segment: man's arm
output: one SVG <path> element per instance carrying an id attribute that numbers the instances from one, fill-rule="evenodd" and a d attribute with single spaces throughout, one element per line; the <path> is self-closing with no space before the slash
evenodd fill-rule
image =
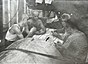
<path id="1" fill-rule="evenodd" d="M 29 32 L 27 36 L 28 37 L 32 37 L 35 33 L 37 29 L 35 28 L 37 27 L 32 27 Z"/>
<path id="2" fill-rule="evenodd" d="M 65 33 L 65 29 L 63 28 L 59 29 L 57 29 L 53 32 L 61 33 Z"/>
<path id="3" fill-rule="evenodd" d="M 26 25 L 25 30 L 28 35 L 29 32 L 28 25 Z"/>
<path id="4" fill-rule="evenodd" d="M 14 27 L 16 28 L 14 29 L 17 35 L 20 39 L 24 38 L 22 34 L 22 33 L 18 27 Z"/>
<path id="5" fill-rule="evenodd" d="M 67 49 L 62 45 L 59 43 L 55 43 L 55 46 L 57 50 L 61 53 L 63 57 L 67 56 L 65 55 L 69 53 Z M 64 54 L 64 52 L 65 52 L 65 53 Z"/>
<path id="6" fill-rule="evenodd" d="M 53 36 L 62 40 L 63 40 L 60 34 L 56 32 L 53 32 L 52 30 L 52 36 Z"/>

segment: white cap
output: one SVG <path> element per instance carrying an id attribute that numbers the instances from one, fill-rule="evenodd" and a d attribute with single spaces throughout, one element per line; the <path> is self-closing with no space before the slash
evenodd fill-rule
<path id="1" fill-rule="evenodd" d="M 65 21 L 66 20 L 70 19 L 71 17 L 71 15 L 66 13 L 64 13 L 61 17 L 61 19 Z"/>

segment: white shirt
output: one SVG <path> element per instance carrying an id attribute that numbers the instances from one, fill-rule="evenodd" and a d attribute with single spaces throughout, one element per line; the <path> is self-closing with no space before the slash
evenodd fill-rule
<path id="1" fill-rule="evenodd" d="M 10 27 L 7 32 L 6 35 L 5 39 L 9 41 L 14 41 L 18 40 L 18 38 L 17 34 L 13 34 L 9 32 L 11 31 L 8 31 L 13 27 Z M 14 25 L 19 27 L 19 28 L 21 27 L 17 24 L 14 24 Z"/>

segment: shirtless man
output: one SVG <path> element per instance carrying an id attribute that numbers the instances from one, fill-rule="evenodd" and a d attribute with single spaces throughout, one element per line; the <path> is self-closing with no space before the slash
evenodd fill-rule
<path id="1" fill-rule="evenodd" d="M 42 22 L 38 17 L 39 16 L 39 12 L 37 11 L 33 11 L 32 14 L 33 14 L 33 18 L 29 19 L 27 24 L 28 24 L 29 33 L 28 33 L 27 37 L 32 37 L 34 35 L 41 35 L 45 33 L 46 31 L 46 29 Z"/>

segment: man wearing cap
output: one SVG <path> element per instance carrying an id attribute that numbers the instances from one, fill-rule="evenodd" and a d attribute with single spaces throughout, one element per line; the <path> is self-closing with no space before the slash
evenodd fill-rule
<path id="1" fill-rule="evenodd" d="M 60 23 L 64 24 L 63 26 L 62 24 L 62 28 L 60 29 L 58 29 L 53 32 L 52 31 L 52 35 L 62 40 L 64 40 L 68 37 L 65 35 L 68 35 L 65 29 L 66 28 L 65 25 L 64 20 L 65 21 L 71 18 L 69 14 L 65 13 L 63 13 L 62 17 L 61 15 L 60 21 L 63 21 L 63 22 Z M 61 36 L 58 34 L 60 33 L 64 34 Z"/>
<path id="2" fill-rule="evenodd" d="M 63 14 L 61 18 L 62 20 L 62 24 L 65 29 L 65 32 L 69 35 L 64 35 L 67 37 L 64 41 L 64 44 L 60 45 L 62 44 L 56 43 L 55 46 L 61 54 L 65 59 L 67 59 L 69 60 L 65 62 L 65 61 L 61 64 L 85 64 L 86 59 L 87 55 L 87 51 L 88 47 L 87 39 L 85 34 L 79 30 L 77 24 L 71 21 L 70 19 L 71 19 L 70 15 L 66 14 Z"/>
<path id="3" fill-rule="evenodd" d="M 42 22 L 38 17 L 39 16 L 39 12 L 38 11 L 34 11 L 32 12 L 33 18 L 29 19 L 27 25 L 28 23 L 28 27 L 29 31 L 27 37 L 31 37 L 35 34 L 36 35 L 41 35 L 45 33 L 46 33 L 46 29 Z"/>

